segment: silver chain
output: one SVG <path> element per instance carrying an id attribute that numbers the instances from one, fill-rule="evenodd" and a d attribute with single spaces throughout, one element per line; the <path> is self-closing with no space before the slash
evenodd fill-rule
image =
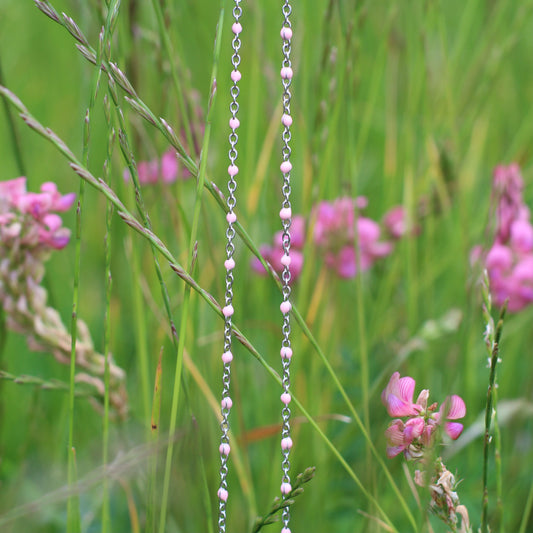
<path id="1" fill-rule="evenodd" d="M 221 411 L 222 419 L 220 426 L 221 434 L 219 450 L 221 463 L 220 472 L 220 484 L 217 494 L 219 501 L 218 528 L 220 533 L 224 533 L 226 529 L 226 507 L 228 496 L 228 486 L 227 482 L 228 468 L 228 459 L 230 451 L 229 436 L 229 416 L 232 405 L 230 394 L 231 362 L 233 358 L 231 350 L 232 346 L 233 285 L 234 281 L 233 270 L 235 266 L 234 256 L 235 248 L 233 241 L 236 234 L 234 224 L 237 219 L 234 209 L 236 204 L 235 192 L 237 185 L 235 177 L 238 172 L 238 168 L 235 164 L 238 156 L 237 146 L 238 138 L 236 131 L 240 125 L 237 115 L 239 108 L 238 100 L 239 92 L 238 83 L 242 77 L 238 69 L 241 59 L 239 53 L 241 42 L 239 36 L 242 30 L 239 20 L 242 14 L 241 0 L 234 0 L 233 14 L 234 20 L 232 27 L 234 37 L 232 42 L 233 54 L 231 60 L 233 68 L 231 75 L 233 83 L 230 89 L 231 100 L 229 108 L 231 115 L 229 122 L 231 130 L 229 137 L 230 148 L 228 154 L 230 164 L 228 168 L 228 187 L 227 205 L 228 211 L 226 217 L 228 224 L 226 231 L 226 258 L 224 265 L 226 270 L 225 285 L 225 304 L 223 309 L 224 319 L 224 347 L 222 357 L 223 366 Z"/>
<path id="2" fill-rule="evenodd" d="M 291 306 L 290 301 L 291 289 L 290 254 L 291 240 L 290 231 L 292 215 L 290 198 L 291 190 L 291 178 L 290 174 L 292 167 L 290 162 L 291 150 L 290 146 L 292 118 L 290 112 L 291 95 L 290 88 L 292 77 L 292 71 L 290 58 L 292 33 L 290 18 L 292 9 L 288 0 L 284 0 L 282 9 L 284 20 L 281 31 L 283 56 L 281 74 L 283 89 L 282 99 L 283 109 L 282 123 L 284 127 L 282 134 L 282 162 L 280 168 L 283 175 L 283 183 L 282 188 L 283 200 L 280 215 L 283 227 L 282 236 L 282 243 L 284 254 L 282 261 L 284 268 L 282 274 L 282 290 L 283 300 L 280 307 L 283 315 L 281 355 L 282 361 L 282 385 L 283 391 L 281 398 L 283 404 L 282 413 L 282 437 L 281 441 L 282 455 L 282 476 L 281 493 L 285 500 L 292 489 L 290 482 L 290 465 L 289 456 L 292 445 L 290 420 L 291 412 L 289 406 L 291 398 L 290 393 L 290 364 L 292 353 L 290 338 L 291 329 L 290 320 L 290 314 Z M 282 512 L 283 533 L 289 533 L 290 507 L 285 505 Z"/>

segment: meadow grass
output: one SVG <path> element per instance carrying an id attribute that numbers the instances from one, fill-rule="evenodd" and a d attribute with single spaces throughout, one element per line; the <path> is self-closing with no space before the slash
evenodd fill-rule
<path id="1" fill-rule="evenodd" d="M 3 181 L 25 174 L 31 191 L 52 179 L 62 192 L 77 191 L 82 211 L 64 213 L 64 224 L 73 230 L 72 242 L 48 261 L 45 280 L 50 302 L 68 325 L 73 311 L 89 325 L 95 345 L 127 371 L 128 419 L 116 420 L 106 396 L 98 413 L 74 382 L 75 368 L 60 365 L 48 354 L 30 352 L 23 337 L 1 328 L 0 435 L 0 531 L 216 532 L 223 327 L 220 305 L 224 298 L 225 206 L 217 191 L 226 194 L 232 9 L 230 1 L 53 1 L 55 11 L 72 17 L 84 35 L 76 40 L 73 23 L 60 17 L 57 25 L 28 1 L 0 0 L 0 62 L 4 102 L 0 131 Z M 394 371 L 410 376 L 436 400 L 459 393 L 468 405 L 463 437 L 443 450 L 448 468 L 461 480 L 458 491 L 475 529 L 483 523 L 495 531 L 531 530 L 532 413 L 531 308 L 506 316 L 497 375 L 498 430 L 483 459 L 489 369 L 483 335 L 485 320 L 479 273 L 469 263 L 474 244 L 488 245 L 490 187 L 494 165 L 516 161 L 522 166 L 527 204 L 532 205 L 533 70 L 532 1 L 353 2 L 346 0 L 293 2 L 292 212 L 308 216 L 319 201 L 364 194 L 368 199 L 367 214 L 378 221 L 393 205 L 402 204 L 418 231 L 398 242 L 392 254 L 363 274 L 346 281 L 327 268 L 307 229 L 303 273 L 293 286 L 292 385 L 294 413 L 291 476 L 317 467 L 291 509 L 293 531 L 448 531 L 444 525 L 426 514 L 430 494 L 414 487 L 399 458 L 387 459 L 384 431 L 390 420 L 379 396 Z M 240 106 L 234 325 L 228 531 L 252 531 L 257 516 L 268 517 L 281 480 L 279 347 L 281 339 L 280 287 L 274 276 L 255 276 L 248 263 L 280 227 L 280 128 L 281 2 L 243 3 Z M 169 184 L 140 185 L 136 163 L 158 157 L 171 146 L 194 178 Z M 77 41 L 102 69 L 98 69 L 75 47 Z"/>

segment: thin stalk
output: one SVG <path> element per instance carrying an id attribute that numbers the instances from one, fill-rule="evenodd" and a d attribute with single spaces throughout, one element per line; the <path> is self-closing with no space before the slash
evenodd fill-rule
<path id="1" fill-rule="evenodd" d="M 483 489 L 482 506 L 481 533 L 488 533 L 488 469 L 489 447 L 491 440 L 490 431 L 495 409 L 496 368 L 499 361 L 499 347 L 503 326 L 503 322 L 506 311 L 506 303 L 502 309 L 495 330 L 494 339 L 492 345 L 492 353 L 490 361 L 490 371 L 485 416 L 485 429 L 483 447 L 483 466 L 482 483 Z"/>
<path id="2" fill-rule="evenodd" d="M 103 429 L 103 442 L 102 459 L 104 467 L 106 469 L 109 461 L 109 404 L 110 382 L 109 357 L 110 351 L 111 321 L 111 305 L 112 283 L 111 260 L 112 241 L 111 224 L 113 212 L 113 205 L 108 199 L 106 202 L 106 231 L 104 239 L 105 243 L 105 276 L 106 300 L 104 326 L 104 346 L 103 351 L 105 360 L 104 373 L 104 406 Z M 106 160 L 104 164 L 103 177 L 104 181 L 108 181 L 109 168 L 113 151 L 115 133 L 112 127 L 109 107 L 107 97 L 104 102 L 108 127 L 108 140 Z M 103 485 L 102 524 L 102 533 L 108 533 L 111 529 L 109 506 L 110 508 L 109 495 L 109 476 L 105 475 Z"/>
<path id="3" fill-rule="evenodd" d="M 200 158 L 200 166 L 197 179 L 197 187 L 190 236 L 188 261 L 191 274 L 193 273 L 196 261 L 197 245 L 197 233 L 201 208 L 206 171 L 211 129 L 211 123 L 216 95 L 216 79 L 221 47 L 221 36 L 223 27 L 224 5 L 222 1 L 220 10 L 215 41 L 215 47 L 211 79 L 211 93 L 208 107 L 205 131 Z M 173 446 L 172 436 L 176 430 L 181 378 L 183 363 L 183 355 L 187 325 L 191 291 L 190 285 L 184 284 L 181 319 L 179 335 L 175 375 L 174 380 L 169 432 L 170 441 L 167 451 L 160 515 L 159 532 L 164 533 L 165 529 L 172 462 Z"/>
<path id="4" fill-rule="evenodd" d="M 161 403 L 162 358 L 163 352 L 161 348 L 155 378 L 152 407 L 150 439 L 151 444 L 155 447 L 159 438 L 159 427 Z M 148 499 L 146 526 L 146 533 L 156 532 L 156 514 L 155 510 L 157 505 L 157 490 L 156 486 L 157 470 L 158 454 L 153 454 L 150 459 L 151 469 L 149 480 Z"/>
<path id="5" fill-rule="evenodd" d="M 69 381 L 70 385 L 69 400 L 69 409 L 68 422 L 69 426 L 68 447 L 68 482 L 69 486 L 73 486 L 76 481 L 75 464 L 74 431 L 74 412 L 76 357 L 77 325 L 79 298 L 79 288 L 81 265 L 81 248 L 82 214 L 85 190 L 85 181 L 80 181 L 77 207 L 76 212 L 76 231 L 72 309 L 71 328 L 71 351 Z M 68 530 L 74 533 L 81 532 L 81 523 L 78 496 L 73 493 L 68 499 L 67 508 L 67 520 Z M 83 150 L 86 160 L 88 152 L 88 112 L 85 119 L 84 140 L 84 148 Z"/>
<path id="6" fill-rule="evenodd" d="M 496 501 L 495 516 L 494 520 L 495 524 L 494 530 L 500 533 L 504 533 L 503 522 L 503 511 L 502 488 L 502 471 L 501 448 L 501 435 L 498 420 L 497 412 L 498 392 L 497 388 L 493 389 L 494 405 L 494 417 L 493 421 L 494 427 L 495 468 L 496 486 Z"/>
<path id="7" fill-rule="evenodd" d="M 533 481 L 532 481 L 526 502 L 524 507 L 524 511 L 522 515 L 522 519 L 520 524 L 520 528 L 518 533 L 526 533 L 526 530 L 533 505 Z"/>
<path id="8" fill-rule="evenodd" d="M 104 322 L 104 404 L 102 447 L 102 459 L 104 471 L 107 475 L 109 457 L 109 401 L 110 375 L 109 362 L 110 340 L 110 316 L 112 281 L 111 266 L 111 222 L 113 210 L 113 204 L 107 200 L 106 206 L 105 261 L 105 270 L 106 304 Z M 100 83 L 102 70 L 101 66 L 104 59 L 109 59 L 111 37 L 116 23 L 120 7 L 120 0 L 110 0 L 107 4 L 107 14 L 103 30 L 100 34 L 99 44 L 96 59 L 97 71 L 93 77 L 93 85 L 91 93 L 86 125 L 87 143 L 83 159 L 88 167 L 89 158 L 88 143 L 90 135 L 90 124 L 89 119 L 94 109 Z M 111 125 L 111 119 L 109 105 L 107 98 L 104 102 L 104 107 L 108 129 L 108 137 L 106 161 L 104 163 L 103 180 L 107 181 L 114 143 L 115 133 Z M 102 533 L 108 533 L 111 528 L 110 511 L 109 476 L 105 475 L 103 481 L 102 512 Z"/>
<path id="9" fill-rule="evenodd" d="M 141 387 L 141 393 L 143 409 L 143 421 L 149 421 L 151 411 L 150 404 L 150 369 L 148 352 L 147 347 L 147 322 L 144 315 L 145 311 L 141 284 L 138 282 L 141 278 L 141 261 L 138 247 L 134 245 L 131 239 L 131 235 L 128 235 L 128 246 L 130 258 L 130 264 L 132 268 L 132 284 L 133 314 L 135 337 L 135 345 L 139 360 Z"/>

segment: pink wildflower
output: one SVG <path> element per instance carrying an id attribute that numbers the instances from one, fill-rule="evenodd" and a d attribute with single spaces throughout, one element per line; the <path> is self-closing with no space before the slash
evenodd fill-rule
<path id="1" fill-rule="evenodd" d="M 523 181 L 518 164 L 512 164 L 508 166 L 499 165 L 494 169 L 493 190 L 493 211 L 496 216 L 496 228 L 494 242 L 485 258 L 485 266 L 488 272 L 490 281 L 490 290 L 497 305 L 502 305 L 508 299 L 508 311 L 517 312 L 533 302 L 533 273 L 531 269 L 533 262 L 533 227 L 529 219 L 529 210 L 522 199 L 523 189 Z"/>
<path id="2" fill-rule="evenodd" d="M 383 216 L 383 223 L 387 232 L 392 238 L 397 240 L 406 235 L 408 231 L 407 222 L 407 216 L 404 207 L 400 205 L 392 208 Z"/>
<path id="3" fill-rule="evenodd" d="M 414 403 L 413 398 L 415 386 L 415 380 L 409 376 L 401 378 L 399 373 L 395 372 L 391 377 L 388 384 L 382 393 L 382 402 L 386 406 L 388 414 L 393 417 L 408 417 L 405 421 L 398 418 L 392 421 L 385 433 L 388 441 L 387 454 L 391 458 L 403 452 L 407 459 L 423 457 L 424 449 L 433 444 L 434 436 L 437 429 L 444 421 L 444 431 L 453 439 L 457 439 L 463 430 L 463 425 L 453 421 L 464 417 L 466 413 L 466 408 L 463 400 L 457 394 L 447 398 L 437 412 L 438 405 L 434 403 L 428 406 L 429 390 L 422 390 Z"/>
<path id="4" fill-rule="evenodd" d="M 42 185 L 40 193 L 26 192 L 26 177 L 20 177 L 9 181 L 0 182 L 0 239 L 6 241 L 20 238 L 22 245 L 32 247 L 41 245 L 47 248 L 61 249 L 69 243 L 70 231 L 62 227 L 62 221 L 60 217 L 51 211 L 65 211 L 70 208 L 76 198 L 74 193 L 63 195 L 59 193 L 55 184 L 51 182 L 47 182 Z"/>
<path id="5" fill-rule="evenodd" d="M 341 278 L 352 278 L 357 274 L 358 268 L 362 271 L 368 270 L 376 260 L 390 254 L 393 247 L 392 243 L 380 241 L 381 228 L 375 221 L 367 217 L 357 216 L 356 210 L 366 205 L 366 198 L 362 197 L 355 199 L 343 197 L 331 202 L 320 202 L 312 212 L 316 220 L 314 230 L 314 241 L 323 252 L 326 265 L 337 273 Z M 356 243 L 358 247 L 359 258 L 355 249 Z"/>

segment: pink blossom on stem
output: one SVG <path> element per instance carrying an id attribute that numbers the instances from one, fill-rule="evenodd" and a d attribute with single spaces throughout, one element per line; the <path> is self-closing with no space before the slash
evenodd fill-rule
<path id="1" fill-rule="evenodd" d="M 498 165 L 494 171 L 492 201 L 494 205 L 492 209 L 496 219 L 496 229 L 492 246 L 486 254 L 479 253 L 480 260 L 484 259 L 485 266 L 489 275 L 491 293 L 496 304 L 500 306 L 508 299 L 508 311 L 517 312 L 533 302 L 533 273 L 530 268 L 533 263 L 533 227 L 529 219 L 529 210 L 523 199 L 523 190 L 524 184 L 519 167 L 516 163 L 508 166 Z"/>
<path id="2" fill-rule="evenodd" d="M 357 215 L 357 210 L 366 206 L 366 197 L 359 197 L 355 199 L 343 197 L 331 202 L 322 201 L 312 210 L 315 223 L 313 236 L 315 244 L 323 251 L 326 265 L 337 273 L 341 278 L 353 278 L 359 270 L 364 271 L 369 269 L 377 259 L 390 255 L 393 247 L 392 243 L 380 241 L 381 229 L 378 223 L 367 217 Z"/>
<path id="3" fill-rule="evenodd" d="M 417 459 L 423 457 L 425 449 L 433 445 L 436 430 L 444 423 L 444 431 L 453 439 L 457 439 L 463 430 L 463 424 L 454 421 L 465 416 L 466 412 L 466 407 L 463 400 L 458 395 L 453 395 L 447 398 L 437 412 L 438 405 L 434 403 L 428 406 L 429 390 L 422 390 L 415 403 L 413 400 L 415 381 L 412 377 L 400 377 L 399 372 L 395 372 L 391 377 L 381 396 L 382 402 L 386 406 L 388 414 L 393 417 L 401 417 L 407 419 L 396 418 L 391 422 L 385 433 L 388 442 L 387 453 L 388 457 L 393 457 L 403 452 L 407 459 Z"/>
<path id="4" fill-rule="evenodd" d="M 20 177 L 9 181 L 0 182 L 0 240 L 19 238 L 24 246 L 42 246 L 44 251 L 46 248 L 61 249 L 69 243 L 70 231 L 62 227 L 62 221 L 60 217 L 51 211 L 65 211 L 70 208 L 76 198 L 74 192 L 63 196 L 58 192 L 56 184 L 52 182 L 47 182 L 42 185 L 40 193 L 26 192 L 26 177 Z"/>

